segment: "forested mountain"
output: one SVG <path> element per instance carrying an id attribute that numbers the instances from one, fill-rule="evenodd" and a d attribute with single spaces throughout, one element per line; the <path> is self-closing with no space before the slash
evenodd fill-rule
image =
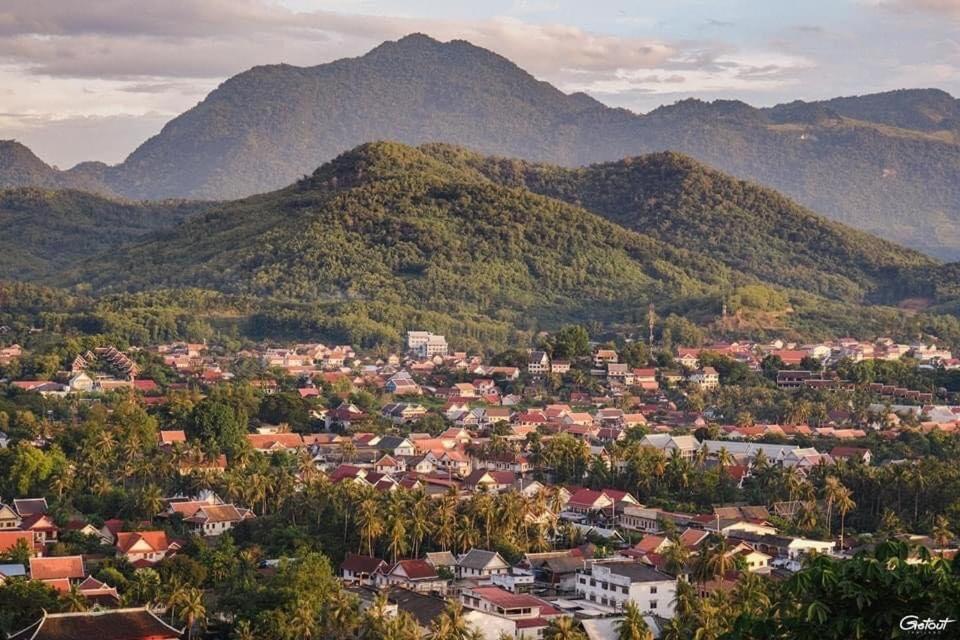
<path id="1" fill-rule="evenodd" d="M 269 323 L 286 322 L 300 330 L 344 335 L 363 343 L 398 341 L 404 326 L 423 325 L 479 340 L 506 341 L 516 330 L 530 332 L 567 322 L 594 322 L 602 326 L 641 323 L 650 301 L 664 314 L 676 312 L 705 323 L 716 319 L 724 303 L 754 324 L 744 330 L 802 334 L 875 330 L 911 320 L 889 308 L 864 306 L 867 301 L 917 293 L 891 290 L 899 274 L 941 268 L 927 258 L 816 217 L 779 196 L 719 174 L 676 154 L 663 154 L 577 171 L 488 158 L 442 144 L 413 148 L 397 143 L 369 143 L 344 154 L 288 188 L 214 206 L 177 227 L 91 257 L 45 283 L 82 285 L 97 294 L 182 289 L 215 291 L 271 309 Z M 638 234 L 577 205 L 595 207 L 618 222 L 638 228 Z M 705 225 L 720 225 L 716 236 L 701 236 Z M 913 277 L 913 286 L 921 288 L 923 278 Z"/>
<path id="2" fill-rule="evenodd" d="M 733 269 L 769 282 L 847 301 L 880 300 L 890 302 L 919 293 L 917 281 L 905 289 L 900 286 L 903 272 L 937 267 L 933 261 L 922 254 L 828 220 L 804 208 L 775 191 L 723 174 L 679 153 L 663 152 L 575 169 L 508 159 L 487 157 L 448 145 L 425 145 L 424 150 L 449 162 L 473 168 L 499 183 L 526 189 L 580 206 L 634 230 L 671 244 L 718 260 Z"/>
<path id="3" fill-rule="evenodd" d="M 642 316 L 651 301 L 690 305 L 712 297 L 714 309 L 719 292 L 751 281 L 707 257 L 696 255 L 620 227 L 583 209 L 524 190 L 499 185 L 474 171 L 446 163 L 417 149 L 394 143 L 371 143 L 349 151 L 287 189 L 221 204 L 173 230 L 87 261 L 71 276 L 74 283 L 92 283 L 96 291 L 107 292 L 161 288 L 197 287 L 270 301 L 308 305 L 336 305 L 337 314 L 362 330 L 370 315 L 424 314 L 435 325 L 503 331 L 565 321 L 628 321 Z"/>
<path id="4" fill-rule="evenodd" d="M 81 260 L 133 241 L 153 231 L 174 226 L 207 205 L 199 203 L 172 202 L 140 203 L 122 202 L 74 190 L 56 191 L 25 187 L 0 190 L 0 274 L 0 278 L 27 280 L 55 276 L 61 270 Z"/>
<path id="5" fill-rule="evenodd" d="M 573 167 L 662 150 L 683 152 L 718 169 L 771 186 L 825 216 L 945 259 L 960 259 L 960 147 L 955 136 L 956 100 L 938 91 L 906 91 L 758 109 L 737 101 L 703 102 L 691 99 L 642 115 L 607 107 L 583 94 L 568 95 L 536 79 L 501 56 L 463 41 L 441 43 L 421 34 L 382 44 L 364 56 L 306 68 L 283 65 L 256 67 L 226 81 L 197 106 L 178 116 L 115 168 L 89 162 L 60 174 L 47 167 L 22 168 L 10 149 L 0 148 L 0 185 L 21 184 L 24 173 L 45 187 L 58 180 L 84 180 L 90 189 L 135 198 L 234 198 L 283 187 L 347 149 L 372 140 L 391 139 L 406 143 L 450 142 L 483 152 Z"/>

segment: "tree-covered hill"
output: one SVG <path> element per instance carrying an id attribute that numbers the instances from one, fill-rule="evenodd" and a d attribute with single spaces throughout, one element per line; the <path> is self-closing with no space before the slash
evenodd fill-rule
<path id="1" fill-rule="evenodd" d="M 293 333 L 328 333 L 366 343 L 399 341 L 405 327 L 419 326 L 492 343 L 507 343 L 517 331 L 528 333 L 568 322 L 594 323 L 605 327 L 642 324 L 650 301 L 664 314 L 678 312 L 705 324 L 716 319 L 724 302 L 750 322 L 751 333 L 805 336 L 871 331 L 881 333 L 910 320 L 892 309 L 863 304 L 878 291 L 887 271 L 940 268 L 922 256 L 824 221 L 773 194 L 711 172 L 688 159 L 666 154 L 637 159 L 651 176 L 607 174 L 611 199 L 619 182 L 644 181 L 645 215 L 661 218 L 663 229 L 640 224 L 634 232 L 581 207 L 564 189 L 577 188 L 597 199 L 590 206 L 604 205 L 602 173 L 580 185 L 575 178 L 582 172 L 479 157 L 465 150 L 436 145 L 414 148 L 397 143 L 369 143 L 344 154 L 286 189 L 214 205 L 178 226 L 90 258 L 46 283 L 80 285 L 97 295 L 196 288 L 228 295 L 262 311 L 258 330 L 286 328 Z M 740 243 L 699 237 L 698 215 L 713 216 L 728 234 L 751 231 Z M 687 171 L 701 192 L 677 177 L 646 183 L 647 177 Z M 763 219 L 795 216 L 786 235 Z M 777 273 L 792 261 L 803 262 L 787 276 Z"/>
<path id="2" fill-rule="evenodd" d="M 36 188 L 0 189 L 0 274 L 0 279 L 30 280 L 45 277 L 52 277 L 79 261 L 119 247 L 160 229 L 172 227 L 206 206 L 200 203 L 173 202 L 139 203 L 124 202 L 73 190 L 56 191 Z"/>
<path id="3" fill-rule="evenodd" d="M 569 166 L 611 161 L 634 155 L 667 150 L 685 153 L 720 170 L 770 186 L 830 218 L 945 259 L 960 259 L 960 145 L 955 135 L 956 101 L 946 93 L 926 90 L 894 92 L 814 103 L 797 103 L 759 110 L 741 102 L 686 100 L 642 115 L 607 107 L 583 94 L 568 95 L 537 79 L 499 55 L 463 41 L 440 42 L 419 34 L 380 45 L 366 55 L 306 68 L 283 65 L 259 66 L 227 80 L 202 102 L 174 119 L 117 167 L 88 162 L 63 173 L 29 162 L 13 149 L 0 146 L 0 185 L 32 184 L 83 188 L 135 198 L 185 197 L 219 199 L 241 197 L 283 187 L 342 152 L 372 140 L 391 139 L 410 144 L 445 141 L 481 152 Z"/>
<path id="4" fill-rule="evenodd" d="M 73 282 L 92 283 L 97 292 L 193 286 L 276 301 L 320 304 L 394 305 L 426 310 L 464 322 L 475 318 L 528 328 L 533 321 L 595 320 L 607 322 L 642 316 L 650 301 L 691 304 L 751 279 L 733 273 L 715 261 L 622 228 L 580 208 L 521 189 L 496 184 L 475 171 L 448 164 L 417 149 L 394 143 L 371 143 L 344 154 L 287 189 L 219 205 L 175 229 L 87 261 L 72 277 Z"/>
<path id="5" fill-rule="evenodd" d="M 723 174 L 681 154 L 665 152 L 573 169 L 506 159 L 491 158 L 446 145 L 427 145 L 424 150 L 450 162 L 474 168 L 499 183 L 524 188 L 580 206 L 639 232 L 678 247 L 715 259 L 736 271 L 746 273 L 764 281 L 846 301 L 880 300 L 888 303 L 919 295 L 923 284 L 914 281 L 904 288 L 900 277 L 905 270 L 936 268 L 935 263 L 924 255 L 823 218 L 770 189 Z"/>

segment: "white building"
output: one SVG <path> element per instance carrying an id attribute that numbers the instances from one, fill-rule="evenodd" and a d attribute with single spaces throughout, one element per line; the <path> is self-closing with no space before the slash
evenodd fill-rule
<path id="1" fill-rule="evenodd" d="M 633 602 L 644 614 L 653 614 L 669 619 L 674 617 L 674 601 L 676 593 L 676 579 L 645 564 L 634 562 L 608 562 L 592 564 L 589 573 L 578 575 L 577 586 L 577 593 L 587 600 L 617 609 L 622 609 L 628 601 Z"/>
<path id="2" fill-rule="evenodd" d="M 446 356 L 448 352 L 448 345 L 444 335 L 438 335 L 425 331 L 408 331 L 407 336 L 407 346 L 409 351 L 421 357 L 432 357 L 436 355 Z"/>

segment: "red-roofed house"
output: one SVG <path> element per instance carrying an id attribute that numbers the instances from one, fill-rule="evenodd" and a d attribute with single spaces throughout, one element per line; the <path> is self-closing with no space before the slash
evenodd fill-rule
<path id="1" fill-rule="evenodd" d="M 158 562 L 168 555 L 174 553 L 179 548 L 179 544 L 169 542 L 165 531 L 140 531 L 138 532 L 118 532 L 116 546 L 118 557 L 124 557 L 136 566 L 147 566 Z"/>
<path id="2" fill-rule="evenodd" d="M 364 585 L 374 585 L 377 576 L 387 573 L 390 567 L 384 560 L 374 557 L 348 553 L 345 559 L 340 566 L 340 574 L 345 582 L 354 583 Z"/>
<path id="3" fill-rule="evenodd" d="M 399 560 L 387 573 L 377 575 L 377 582 L 378 586 L 390 585 L 403 587 L 421 593 L 431 593 L 441 595 L 446 593 L 447 582 L 439 576 L 435 567 L 423 559 Z"/>
<path id="4" fill-rule="evenodd" d="M 45 557 L 35 557 L 30 559 L 30 578 L 34 580 L 46 581 L 59 580 L 78 581 L 83 580 L 86 574 L 82 556 L 78 555 L 71 556 Z"/>

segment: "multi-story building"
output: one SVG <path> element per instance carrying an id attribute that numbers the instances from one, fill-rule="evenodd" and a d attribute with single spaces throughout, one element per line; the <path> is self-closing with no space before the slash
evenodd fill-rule
<path id="1" fill-rule="evenodd" d="M 674 601 L 676 593 L 676 578 L 645 564 L 637 562 L 606 562 L 593 564 L 588 571 L 579 575 L 577 581 L 577 593 L 587 600 L 616 609 L 623 609 L 627 602 L 631 602 L 643 612 L 669 619 L 674 617 Z"/>

